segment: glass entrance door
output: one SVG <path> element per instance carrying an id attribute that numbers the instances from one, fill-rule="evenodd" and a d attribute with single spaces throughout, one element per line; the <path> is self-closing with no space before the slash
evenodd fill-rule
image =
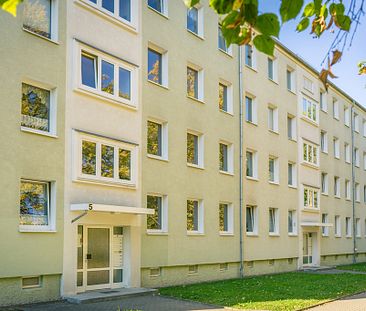
<path id="1" fill-rule="evenodd" d="M 313 244 L 312 233 L 304 233 L 303 238 L 303 265 L 312 265 L 313 261 Z"/>

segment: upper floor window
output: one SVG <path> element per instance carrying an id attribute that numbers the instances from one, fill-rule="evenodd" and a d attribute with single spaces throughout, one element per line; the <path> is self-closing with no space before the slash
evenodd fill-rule
<path id="1" fill-rule="evenodd" d="M 219 206 L 219 228 L 220 234 L 233 234 L 233 209 L 231 204 L 225 203 L 220 203 Z"/>
<path id="2" fill-rule="evenodd" d="M 351 217 L 347 217 L 345 218 L 346 232 L 346 237 L 351 237 L 352 235 L 352 228 Z"/>
<path id="3" fill-rule="evenodd" d="M 349 180 L 345 180 L 345 198 L 348 200 L 352 199 L 351 198 L 351 182 Z"/>
<path id="4" fill-rule="evenodd" d="M 247 150 L 246 153 L 246 175 L 247 177 L 256 178 L 258 177 L 258 172 L 257 166 L 258 168 L 257 161 L 257 152 L 249 150 Z"/>
<path id="5" fill-rule="evenodd" d="M 195 133 L 189 132 L 187 134 L 187 163 L 194 166 L 203 168 L 203 135 Z"/>
<path id="6" fill-rule="evenodd" d="M 286 75 L 287 89 L 292 92 L 296 91 L 295 90 L 295 74 L 294 70 L 290 69 L 287 69 L 286 71 Z"/>
<path id="7" fill-rule="evenodd" d="M 325 226 L 322 226 L 322 236 L 329 236 L 329 227 Z M 327 224 L 328 222 L 328 214 L 323 213 L 322 216 L 322 224 Z"/>
<path id="8" fill-rule="evenodd" d="M 152 121 L 148 120 L 147 123 L 147 153 L 152 156 L 164 159 L 168 159 L 167 136 L 167 124 L 165 123 Z"/>
<path id="9" fill-rule="evenodd" d="M 333 139 L 333 143 L 334 157 L 337 159 L 341 158 L 340 157 L 340 143 L 338 138 L 334 137 Z"/>
<path id="10" fill-rule="evenodd" d="M 268 107 L 268 129 L 273 132 L 278 133 L 278 108 L 272 105 L 271 105 L 269 106 Z"/>
<path id="11" fill-rule="evenodd" d="M 349 127 L 350 125 L 350 109 L 348 107 L 344 107 L 344 124 Z"/>
<path id="12" fill-rule="evenodd" d="M 336 198 L 340 198 L 341 194 L 340 183 L 340 178 L 337 176 L 335 176 L 334 179 L 334 195 Z"/>
<path id="13" fill-rule="evenodd" d="M 187 30 L 201 37 L 203 37 L 203 14 L 203 9 L 204 8 L 197 6 L 187 9 Z"/>
<path id="14" fill-rule="evenodd" d="M 361 222 L 360 218 L 356 218 L 356 237 L 361 237 Z"/>
<path id="15" fill-rule="evenodd" d="M 303 160 L 311 164 L 318 165 L 318 147 L 310 143 L 305 143 L 304 141 L 303 146 Z"/>
<path id="16" fill-rule="evenodd" d="M 279 213 L 278 208 L 269 208 L 269 234 L 275 234 L 275 235 L 279 234 Z"/>
<path id="17" fill-rule="evenodd" d="M 167 52 L 164 50 L 155 46 L 148 48 L 148 80 L 155 83 L 162 85 L 166 87 L 168 86 L 168 73 L 167 66 L 168 68 L 167 59 Z"/>
<path id="18" fill-rule="evenodd" d="M 74 175 L 75 180 L 94 182 L 109 184 L 114 184 L 131 187 L 136 185 L 137 171 L 137 148 L 135 145 L 112 139 L 98 138 L 100 137 L 75 131 L 75 143 L 76 147 L 74 153 L 75 168 Z"/>
<path id="19" fill-rule="evenodd" d="M 304 89 L 312 93 L 314 92 L 314 87 L 313 83 L 309 78 L 305 77 L 304 78 Z"/>
<path id="20" fill-rule="evenodd" d="M 188 97 L 194 98 L 203 101 L 203 90 L 204 92 L 203 85 L 203 71 L 202 69 L 195 66 L 187 66 L 187 93 Z"/>
<path id="21" fill-rule="evenodd" d="M 277 81 L 277 60 L 273 58 L 268 58 L 268 79 L 269 79 L 273 81 Z"/>
<path id="22" fill-rule="evenodd" d="M 230 45 L 230 48 L 227 44 L 222 32 L 222 29 L 219 25 L 218 28 L 218 48 L 222 51 L 223 51 L 228 54 L 231 54 L 232 50 Z"/>
<path id="23" fill-rule="evenodd" d="M 153 9 L 157 11 L 162 14 L 167 15 L 167 5 L 166 0 L 148 0 L 148 6 Z"/>
<path id="24" fill-rule="evenodd" d="M 360 187 L 359 183 L 355 183 L 355 200 L 356 202 L 360 202 Z"/>
<path id="25" fill-rule="evenodd" d="M 167 226 L 167 199 L 165 196 L 157 195 L 147 195 L 147 208 L 154 209 L 155 213 L 147 216 L 147 230 L 150 232 L 167 232 L 168 227 Z"/>
<path id="26" fill-rule="evenodd" d="M 317 104 L 306 98 L 303 98 L 302 110 L 302 114 L 309 119 L 315 122 L 317 122 L 318 117 L 317 116 Z"/>
<path id="27" fill-rule="evenodd" d="M 232 85 L 225 81 L 220 81 L 219 84 L 219 109 L 222 111 L 227 112 L 232 114 L 233 112 L 232 93 Z"/>
<path id="28" fill-rule="evenodd" d="M 353 117 L 354 119 L 353 124 L 354 122 L 354 131 L 358 133 L 359 133 L 359 115 L 356 113 L 355 112 Z"/>
<path id="29" fill-rule="evenodd" d="M 327 99 L 326 92 L 322 90 L 320 92 L 319 102 L 320 100 L 320 109 L 325 112 L 327 112 Z"/>
<path id="30" fill-rule="evenodd" d="M 336 237 L 340 237 L 341 235 L 341 219 L 339 215 L 336 215 L 334 221 L 334 234 Z"/>
<path id="31" fill-rule="evenodd" d="M 307 208 L 318 208 L 319 206 L 318 194 L 318 190 L 313 188 L 306 187 L 304 188 L 303 197 L 304 207 Z"/>
<path id="32" fill-rule="evenodd" d="M 43 37 L 56 41 L 57 39 L 57 5 L 57 1 L 53 0 L 28 0 L 24 2 L 23 19 L 23 28 L 26 30 L 36 34 Z"/>
<path id="33" fill-rule="evenodd" d="M 325 131 L 321 131 L 321 141 L 320 139 L 321 145 L 321 151 L 325 153 L 328 153 L 328 136 L 326 132 Z"/>
<path id="34" fill-rule="evenodd" d="M 295 163 L 289 162 L 288 165 L 288 185 L 292 187 L 296 187 L 297 182 L 296 173 L 296 167 Z"/>
<path id="35" fill-rule="evenodd" d="M 351 163 L 351 154 L 350 145 L 347 143 L 346 142 L 344 146 L 345 158 L 345 162 L 347 163 Z"/>
<path id="36" fill-rule="evenodd" d="M 274 183 L 279 183 L 279 162 L 278 158 L 271 156 L 269 158 L 269 182 Z"/>
<path id="37" fill-rule="evenodd" d="M 130 0 L 80 0 L 82 1 L 91 3 L 91 5 L 95 7 L 104 13 L 108 14 L 108 15 L 124 22 L 129 22 L 127 23 L 133 22 L 134 12 L 132 11 L 134 3 L 134 1 Z"/>
<path id="38" fill-rule="evenodd" d="M 56 134 L 56 110 L 55 97 L 54 90 L 51 90 L 31 85 L 26 83 L 22 83 L 22 92 L 21 115 L 21 128 L 41 133 L 45 133 Z"/>
<path id="39" fill-rule="evenodd" d="M 292 235 L 297 233 L 296 218 L 296 211 L 294 210 L 290 210 L 292 211 L 288 211 L 288 232 L 291 236 L 292 233 Z"/>
<path id="40" fill-rule="evenodd" d="M 222 142 L 220 143 L 219 144 L 219 169 L 222 173 L 223 172 L 233 173 L 233 148 L 232 144 L 224 143 L 226 142 Z"/>
<path id="41" fill-rule="evenodd" d="M 245 98 L 245 106 L 246 110 L 245 113 L 246 121 L 251 123 L 256 124 L 257 122 L 257 108 L 255 99 L 251 97 L 247 96 Z"/>
<path id="42" fill-rule="evenodd" d="M 137 78 L 136 67 L 130 64 L 91 49 L 87 47 L 80 47 L 80 58 L 78 59 L 80 68 L 80 73 L 79 88 L 85 91 L 87 91 L 111 100 L 132 106 L 136 106 L 137 100 Z"/>
<path id="43" fill-rule="evenodd" d="M 359 149 L 355 147 L 354 150 L 354 157 L 355 165 L 356 167 L 360 167 L 360 162 Z"/>
<path id="44" fill-rule="evenodd" d="M 245 47 L 245 65 L 252 68 L 255 68 L 256 64 L 255 63 L 255 54 L 253 46 L 249 44 L 246 44 Z"/>
<path id="45" fill-rule="evenodd" d="M 366 121 L 364 118 L 362 121 L 362 133 L 365 138 L 366 136 Z"/>
<path id="46" fill-rule="evenodd" d="M 328 193 L 328 174 L 324 172 L 322 172 L 321 175 L 321 193 L 327 195 Z"/>
<path id="47" fill-rule="evenodd" d="M 287 127 L 288 139 L 292 140 L 296 140 L 296 118 L 292 115 L 288 115 L 287 118 Z"/>
<path id="48" fill-rule="evenodd" d="M 337 100 L 338 99 L 333 98 L 333 115 L 334 119 L 339 120 L 339 104 Z"/>

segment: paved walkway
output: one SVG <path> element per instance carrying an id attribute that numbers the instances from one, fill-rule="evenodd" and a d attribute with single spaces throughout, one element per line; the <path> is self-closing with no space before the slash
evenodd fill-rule
<path id="1" fill-rule="evenodd" d="M 366 309 L 366 292 L 360 294 L 349 297 L 331 302 L 320 306 L 309 309 L 306 310 L 311 311 L 365 311 Z"/>
<path id="2" fill-rule="evenodd" d="M 57 302 L 40 304 L 36 304 L 26 307 L 12 308 L 11 311 L 202 311 L 206 310 L 213 311 L 223 311 L 228 309 L 218 308 L 214 306 L 173 299 L 159 296 L 142 296 L 140 297 L 134 297 L 108 301 L 81 304 L 77 305 L 64 302 Z"/>

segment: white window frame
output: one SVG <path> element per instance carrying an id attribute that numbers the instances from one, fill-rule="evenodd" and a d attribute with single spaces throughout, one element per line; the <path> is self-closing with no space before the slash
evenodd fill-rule
<path id="1" fill-rule="evenodd" d="M 233 87 L 232 83 L 222 79 L 219 79 L 219 84 L 221 84 L 226 87 L 227 99 L 226 97 L 227 103 L 227 109 L 226 111 L 219 108 L 220 111 L 226 113 L 233 115 L 234 114 L 233 107 Z"/>
<path id="2" fill-rule="evenodd" d="M 324 172 L 322 172 L 321 175 L 321 194 L 326 195 L 328 195 L 329 191 L 329 185 L 328 178 L 328 174 Z"/>
<path id="3" fill-rule="evenodd" d="M 274 170 L 273 174 L 274 176 L 274 180 L 270 180 L 270 174 L 268 178 L 269 183 L 274 184 L 279 184 L 279 158 L 275 156 L 271 155 L 270 155 L 268 159 L 268 166 L 270 160 L 273 160 L 274 166 L 273 165 Z"/>
<path id="4" fill-rule="evenodd" d="M 350 108 L 346 106 L 344 108 L 344 122 L 345 126 L 350 127 Z"/>
<path id="5" fill-rule="evenodd" d="M 345 223 L 346 233 L 346 237 L 348 238 L 352 237 L 352 224 L 351 217 L 345 217 Z"/>
<path id="6" fill-rule="evenodd" d="M 278 83 L 278 62 L 277 58 L 273 57 L 268 57 L 267 60 L 267 76 L 269 80 L 274 82 L 277 83 Z M 272 62 L 272 71 L 273 77 L 271 78 L 269 74 L 269 60 L 273 61 Z"/>
<path id="7" fill-rule="evenodd" d="M 74 40 L 75 47 L 75 62 L 76 74 L 74 88 L 77 91 L 90 95 L 92 95 L 97 98 L 128 107 L 137 108 L 138 104 L 138 68 L 130 63 L 121 60 L 117 58 Z M 101 62 L 103 60 L 114 65 L 114 85 L 115 93 L 117 93 L 119 81 L 119 67 L 129 71 L 130 71 L 130 79 L 131 87 L 130 91 L 131 95 L 131 99 L 126 99 L 121 97 L 116 94 L 111 94 L 101 91 L 101 73 L 102 69 Z M 81 58 L 83 53 L 96 57 L 96 89 L 82 84 Z"/>
<path id="8" fill-rule="evenodd" d="M 305 76 L 304 75 L 303 84 L 303 88 L 311 93 L 314 93 L 314 84 L 312 80 Z"/>
<path id="9" fill-rule="evenodd" d="M 274 221 L 274 231 L 272 232 L 268 230 L 270 236 L 279 236 L 279 209 L 277 208 L 270 207 L 268 210 L 268 221 L 270 218 L 270 214 L 272 210 L 274 213 L 273 217 Z"/>
<path id="10" fill-rule="evenodd" d="M 337 137 L 333 137 L 333 144 L 334 158 L 339 159 L 340 159 L 340 141 Z"/>
<path id="11" fill-rule="evenodd" d="M 187 17 L 186 15 L 186 29 L 187 31 L 195 36 L 197 36 L 202 39 L 204 39 L 204 7 L 200 4 L 198 4 L 193 7 L 196 9 L 197 9 L 197 33 L 194 32 L 189 29 L 188 30 Z M 190 9 L 191 8 L 187 8 L 187 16 Z"/>
<path id="12" fill-rule="evenodd" d="M 256 97 L 253 96 L 249 94 L 246 94 L 245 97 L 245 121 L 248 123 L 256 125 L 258 124 L 258 119 L 257 106 L 257 102 Z M 247 117 L 247 109 L 246 102 L 247 98 L 250 99 L 251 99 L 252 107 L 252 120 L 248 120 Z"/>
<path id="13" fill-rule="evenodd" d="M 295 70 L 293 68 L 287 67 L 286 74 L 286 84 L 287 90 L 293 93 L 296 93 L 296 87 L 295 89 L 296 84 L 295 79 Z M 288 88 L 288 82 L 290 83 L 290 88 Z M 290 78 L 289 81 L 288 80 L 288 78 Z"/>
<path id="14" fill-rule="evenodd" d="M 220 173 L 233 175 L 234 173 L 234 148 L 233 143 L 227 141 L 221 140 L 219 142 L 219 147 L 221 143 L 222 144 L 227 146 L 227 171 L 220 170 L 219 169 Z"/>
<path id="15" fill-rule="evenodd" d="M 363 132 L 362 130 L 363 137 L 366 137 L 366 120 L 364 119 L 363 118 L 362 126 Z"/>
<path id="16" fill-rule="evenodd" d="M 359 168 L 360 166 L 360 159 L 359 152 L 359 148 L 355 147 L 354 150 L 354 156 L 355 166 Z"/>
<path id="17" fill-rule="evenodd" d="M 228 48 L 226 41 L 225 42 L 226 50 L 221 49 L 219 45 L 219 41 L 218 44 L 218 49 L 222 52 L 230 56 L 232 56 L 232 46 L 231 44 Z M 222 33 L 222 28 L 219 24 L 218 27 L 218 41 L 219 39 L 220 33 L 219 33 L 221 29 L 221 35 Z"/>
<path id="18" fill-rule="evenodd" d="M 161 199 L 161 220 L 162 224 L 161 225 L 161 229 L 146 229 L 148 234 L 164 233 L 168 233 L 168 197 L 169 196 L 158 193 L 149 192 L 148 194 L 147 192 L 146 199 L 148 195 L 149 196 L 160 197 Z M 146 206 L 148 209 L 147 205 Z"/>
<path id="19" fill-rule="evenodd" d="M 319 149 L 317 145 L 305 140 L 303 140 L 302 147 L 303 145 L 302 156 L 302 162 L 309 165 L 318 167 L 319 165 Z M 306 159 L 304 159 L 304 145 L 306 145 Z M 309 159 L 309 155 L 308 151 L 310 147 L 312 158 L 313 159 Z M 313 157 L 314 153 L 314 149 L 315 149 L 316 155 L 316 161 L 314 161 Z"/>
<path id="20" fill-rule="evenodd" d="M 341 220 L 340 215 L 335 215 L 334 228 L 334 233 L 335 237 L 341 237 L 342 235 L 341 224 Z"/>
<path id="21" fill-rule="evenodd" d="M 198 203 L 198 211 L 197 209 L 198 215 L 198 223 L 197 221 L 198 226 L 198 230 L 193 230 L 191 231 L 187 230 L 187 235 L 203 235 L 204 233 L 204 203 L 202 199 L 191 198 L 187 198 L 186 203 L 186 214 L 187 212 L 187 202 L 188 200 L 197 201 Z"/>
<path id="22" fill-rule="evenodd" d="M 329 227 L 327 226 L 322 226 L 322 236 L 324 237 L 328 237 L 329 235 Z M 327 213 L 323 213 L 321 217 L 322 217 L 322 224 L 327 224 L 328 222 L 328 215 Z"/>
<path id="23" fill-rule="evenodd" d="M 146 50 L 150 50 L 149 49 L 158 53 L 161 55 L 161 68 L 162 66 L 161 75 L 162 75 L 161 80 L 161 84 L 153 81 L 147 78 L 148 81 L 159 86 L 164 86 L 162 87 L 168 88 L 169 86 L 169 79 L 168 60 L 168 51 L 165 49 L 151 42 L 148 43 L 148 49 Z M 148 74 L 147 72 L 147 76 L 148 78 Z"/>
<path id="24" fill-rule="evenodd" d="M 351 154 L 350 145 L 347 143 L 346 142 L 344 146 L 345 158 L 345 162 L 347 163 L 351 163 Z"/>
<path id="25" fill-rule="evenodd" d="M 354 118 L 354 130 L 357 134 L 358 133 L 360 132 L 359 119 L 359 115 L 356 113 L 355 112 L 353 116 Z"/>
<path id="26" fill-rule="evenodd" d="M 33 183 L 46 184 L 48 199 L 47 203 L 48 207 L 48 225 L 23 225 L 19 224 L 19 232 L 56 232 L 56 215 L 57 205 L 56 207 L 57 202 L 56 195 L 57 195 L 56 190 L 56 184 L 54 181 L 50 181 L 30 179 L 23 178 L 19 181 L 29 182 Z M 20 208 L 19 212 L 20 214 Z M 19 206 L 20 207 L 20 203 Z"/>
<path id="27" fill-rule="evenodd" d="M 292 236 L 296 236 L 297 234 L 297 214 L 296 210 L 289 210 L 288 213 L 288 218 L 287 218 L 289 222 L 289 213 L 292 213 L 292 225 L 293 231 L 291 232 L 288 231 L 288 235 Z"/>
<path id="28" fill-rule="evenodd" d="M 303 190 L 302 192 L 303 198 L 302 203 L 303 201 L 303 209 L 318 210 L 319 210 L 320 203 L 320 199 L 319 190 L 316 188 L 311 187 L 307 186 L 303 186 Z M 305 192 L 306 190 L 308 194 L 307 196 L 307 201 L 305 204 Z M 315 195 L 316 193 L 317 200 L 317 204 L 315 204 Z M 310 192 L 311 194 L 310 196 L 309 194 Z"/>
<path id="29" fill-rule="evenodd" d="M 57 88 L 53 86 L 46 83 L 41 82 L 30 79 L 23 79 L 21 83 L 27 84 L 34 87 L 43 89 L 50 92 L 49 115 L 49 131 L 45 131 L 34 129 L 24 126 L 20 126 L 22 131 L 46 136 L 57 137 L 57 103 L 58 95 Z"/>
<path id="30" fill-rule="evenodd" d="M 319 116 L 319 111 L 317 103 L 310 99 L 306 97 L 302 97 L 301 105 L 302 117 L 306 120 L 310 121 L 312 123 L 318 124 Z M 311 112 L 309 116 L 309 107 L 311 107 L 310 110 Z M 314 106 L 315 108 L 315 115 L 314 112 Z"/>
<path id="31" fill-rule="evenodd" d="M 351 184 L 350 180 L 347 180 L 346 178 L 345 183 L 345 199 L 347 200 L 351 200 Z"/>
<path id="32" fill-rule="evenodd" d="M 359 238 L 361 237 L 361 220 L 360 218 L 356 218 L 356 237 Z"/>
<path id="33" fill-rule="evenodd" d="M 296 188 L 297 186 L 297 170 L 296 163 L 289 161 L 288 164 L 288 169 L 289 171 L 289 167 L 291 164 L 292 178 L 292 183 L 287 185 L 292 188 Z"/>
<path id="34" fill-rule="evenodd" d="M 137 188 L 138 166 L 138 146 L 134 144 L 110 138 L 101 137 L 97 135 L 81 132 L 82 131 L 73 130 L 73 181 L 78 182 L 92 183 L 129 188 Z M 96 143 L 96 175 L 82 174 L 82 141 L 84 140 L 90 142 Z M 109 178 L 100 176 L 100 169 L 101 163 L 100 150 L 102 144 L 113 147 L 114 149 L 114 178 Z M 131 176 L 130 180 L 123 180 L 118 178 L 118 149 L 122 149 L 130 151 L 131 158 L 130 159 L 130 166 Z"/>
<path id="35" fill-rule="evenodd" d="M 334 176 L 334 195 L 336 198 L 340 198 L 341 196 L 340 181 L 340 177 L 336 176 Z"/>
<path id="36" fill-rule="evenodd" d="M 366 203 L 366 185 L 364 185 L 363 190 L 363 203 Z"/>
<path id="37" fill-rule="evenodd" d="M 245 66 L 256 71 L 257 67 L 257 51 L 253 44 L 247 44 L 245 45 L 243 45 L 244 52 L 243 53 L 244 61 L 242 62 L 246 65 Z M 247 57 L 247 53 L 246 45 L 250 46 L 251 48 L 251 67 L 246 61 Z"/>
<path id="38" fill-rule="evenodd" d="M 187 135 L 188 133 L 198 137 L 197 144 L 198 150 L 198 164 L 188 163 L 187 161 L 187 166 L 197 168 L 204 169 L 204 134 L 201 133 L 197 131 L 188 129 L 186 133 Z M 186 148 L 187 146 L 187 140 L 186 142 Z"/>
<path id="39" fill-rule="evenodd" d="M 88 8 L 93 8 L 93 12 L 102 16 L 106 18 L 115 23 L 117 22 L 119 26 L 120 25 L 128 29 L 132 29 L 134 31 L 138 31 L 138 14 L 139 6 L 137 1 L 130 0 L 131 12 L 130 10 L 131 21 L 122 18 L 119 14 L 119 1 L 117 0 L 114 1 L 114 13 L 111 12 L 102 7 L 102 0 L 96 0 L 96 4 L 89 0 L 74 0 L 79 4 Z"/>
<path id="40" fill-rule="evenodd" d="M 355 183 L 355 201 L 358 203 L 360 203 L 361 199 L 360 201 L 360 185 L 359 183 Z"/>
<path id="41" fill-rule="evenodd" d="M 51 6 L 50 24 L 51 30 L 51 39 L 36 33 L 30 30 L 25 28 L 22 21 L 22 26 L 23 30 L 34 35 L 39 37 L 53 42 L 58 43 L 59 37 L 59 0 L 50 0 Z"/>
<path id="42" fill-rule="evenodd" d="M 168 5 L 169 1 L 167 0 L 160 0 L 161 5 L 162 7 L 162 11 L 160 12 L 148 5 L 148 1 L 146 1 L 146 4 L 148 8 L 157 13 L 165 17 L 168 17 Z"/>
<path id="43" fill-rule="evenodd" d="M 293 140 L 291 141 L 296 141 L 297 139 L 296 117 L 292 115 L 288 114 L 287 117 L 287 129 L 288 139 Z M 290 137 L 289 133 L 290 134 L 291 132 L 291 137 Z"/>
<path id="44" fill-rule="evenodd" d="M 275 106 L 270 104 L 269 106 L 268 104 L 268 130 L 271 132 L 277 133 L 277 135 L 279 130 L 278 119 L 278 108 Z"/>
<path id="45" fill-rule="evenodd" d="M 248 152 L 252 154 L 252 160 L 253 168 L 252 166 L 253 176 L 247 176 L 246 174 L 246 178 L 251 179 L 257 180 L 258 178 L 258 152 L 252 149 L 247 149 L 246 152 Z"/>
<path id="46" fill-rule="evenodd" d="M 258 234 L 258 207 L 254 205 L 249 205 L 251 204 L 247 205 L 246 204 L 245 215 L 247 215 L 247 210 L 248 208 L 252 209 L 253 223 L 253 231 L 247 231 L 247 225 L 245 231 L 247 236 L 257 236 Z"/>
<path id="47" fill-rule="evenodd" d="M 335 98 L 333 98 L 333 118 L 337 120 L 339 120 L 340 116 L 339 115 L 339 103 L 337 99 Z"/>
<path id="48" fill-rule="evenodd" d="M 219 234 L 222 235 L 233 235 L 234 233 L 234 213 L 233 204 L 230 202 L 228 202 L 220 201 L 218 205 L 223 204 L 227 205 L 227 224 L 228 230 L 226 231 L 219 231 Z"/>
<path id="49" fill-rule="evenodd" d="M 366 152 L 364 152 L 363 155 L 363 169 L 366 170 Z"/>
<path id="50" fill-rule="evenodd" d="M 168 152 L 168 122 L 158 119 L 150 117 L 148 118 L 147 119 L 146 126 L 148 121 L 161 125 L 161 156 L 154 155 L 147 152 L 147 156 L 150 158 L 163 160 L 168 161 L 169 157 Z M 146 130 L 146 135 L 148 135 L 148 127 Z M 147 139 L 146 142 L 147 144 Z"/>
<path id="51" fill-rule="evenodd" d="M 325 91 L 324 90 L 320 90 L 319 100 L 320 104 L 320 110 L 327 113 L 328 109 L 327 100 L 327 95 Z"/>
<path id="52" fill-rule="evenodd" d="M 188 63 L 187 65 L 187 69 L 189 68 L 194 70 L 197 71 L 197 77 L 198 81 L 196 82 L 198 83 L 197 90 L 198 94 L 197 98 L 190 96 L 187 92 L 187 97 L 194 100 L 199 101 L 203 103 L 204 101 L 204 69 L 201 67 L 192 63 Z M 186 76 L 186 84 L 188 84 L 187 77 L 187 73 Z"/>
<path id="53" fill-rule="evenodd" d="M 321 131 L 321 135 L 320 139 L 321 143 L 321 151 L 324 153 L 328 154 L 328 136 L 327 132 L 323 131 Z"/>

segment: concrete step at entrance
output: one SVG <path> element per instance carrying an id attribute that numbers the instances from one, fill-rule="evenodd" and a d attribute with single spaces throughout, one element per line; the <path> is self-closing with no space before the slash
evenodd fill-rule
<path id="1" fill-rule="evenodd" d="M 302 269 L 300 270 L 305 272 L 322 271 L 330 270 L 334 269 L 334 266 L 319 266 L 315 267 L 305 267 Z"/>
<path id="2" fill-rule="evenodd" d="M 94 302 L 103 301 L 114 300 L 124 298 L 128 298 L 136 296 L 142 296 L 158 294 L 156 289 L 140 288 L 120 288 L 118 289 L 108 289 L 88 291 L 84 293 L 76 294 L 78 295 L 65 296 L 64 299 L 71 303 L 78 304 Z"/>

